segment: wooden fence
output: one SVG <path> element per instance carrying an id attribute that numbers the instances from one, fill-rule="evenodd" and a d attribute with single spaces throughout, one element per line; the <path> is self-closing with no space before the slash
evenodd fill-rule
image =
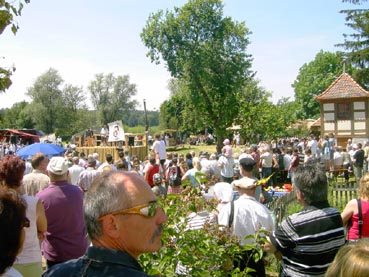
<path id="1" fill-rule="evenodd" d="M 358 197 L 358 189 L 357 185 L 355 181 L 348 182 L 332 182 L 330 185 L 331 196 L 330 201 L 331 206 L 336 208 L 341 211 L 346 205 L 350 200 Z M 266 205 L 272 213 L 275 221 L 276 228 L 288 214 L 288 206 L 297 199 L 294 191 L 293 191 L 283 196 L 279 197 L 274 197 L 272 201 L 266 204 Z"/>
<path id="2" fill-rule="evenodd" d="M 358 197 L 358 192 L 357 194 L 358 189 L 357 185 L 355 181 L 352 181 L 348 182 L 337 182 L 332 184 L 333 189 L 332 190 L 332 195 L 331 204 L 332 206 L 338 208 L 336 209 L 342 210 L 350 200 Z"/>
<path id="3" fill-rule="evenodd" d="M 276 227 L 280 224 L 287 214 L 288 205 L 296 200 L 296 196 L 294 191 L 290 191 L 292 192 L 286 194 L 286 195 L 280 197 L 276 197 L 270 202 L 266 204 L 266 205 L 272 213 L 272 214 L 274 218 L 274 222 Z"/>

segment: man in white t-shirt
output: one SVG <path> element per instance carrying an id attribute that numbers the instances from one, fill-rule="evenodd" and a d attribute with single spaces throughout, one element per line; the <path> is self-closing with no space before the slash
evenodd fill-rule
<path id="1" fill-rule="evenodd" d="M 274 230 L 274 224 L 269 210 L 255 199 L 255 190 L 257 186 L 257 180 L 246 177 L 245 176 L 243 179 L 233 181 L 233 185 L 237 190 L 240 196 L 237 200 L 235 200 L 232 208 L 232 203 L 228 203 L 226 206 L 222 208 L 218 216 L 218 224 L 229 227 L 233 234 L 240 238 L 240 244 L 243 245 L 251 243 L 255 243 L 255 239 L 248 236 L 252 235 L 261 230 L 265 230 L 270 232 Z M 241 254 L 243 258 L 237 258 L 234 261 L 235 266 L 238 266 L 242 272 L 247 267 L 254 269 L 259 276 L 265 276 L 265 268 L 263 258 L 256 262 L 254 262 L 253 256 L 256 254 L 251 251 L 245 251 Z"/>
<path id="2" fill-rule="evenodd" d="M 309 140 L 307 144 L 307 145 L 310 149 L 313 156 L 315 158 L 317 157 L 317 153 L 318 143 L 315 138 L 315 137 L 312 133 L 309 138 Z"/>
<path id="3" fill-rule="evenodd" d="M 155 136 L 155 140 L 152 147 L 152 150 L 155 154 L 155 158 L 160 161 L 160 165 L 161 164 L 163 168 L 166 159 L 166 146 L 164 140 L 162 140 L 160 134 L 156 134 Z M 165 168 L 162 169 L 166 170 L 165 169 Z"/>
<path id="4" fill-rule="evenodd" d="M 70 183 L 74 185 L 77 185 L 77 183 L 80 173 L 85 169 L 79 165 L 79 158 L 77 157 L 73 157 L 72 162 L 73 160 L 73 165 L 69 168 L 68 168 Z"/>

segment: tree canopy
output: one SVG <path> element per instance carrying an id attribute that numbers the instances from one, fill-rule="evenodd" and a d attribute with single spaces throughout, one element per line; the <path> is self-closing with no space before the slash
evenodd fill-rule
<path id="1" fill-rule="evenodd" d="M 342 54 L 338 52 L 334 53 L 321 50 L 315 57 L 313 61 L 304 64 L 300 69 L 297 77 L 292 86 L 295 92 L 295 100 L 297 103 L 298 109 L 297 118 L 302 119 L 307 119 L 311 118 L 316 119 L 320 116 L 320 104 L 315 100 L 315 96 L 323 92 L 337 77 L 343 73 L 343 62 L 344 58 Z M 350 65 L 348 65 L 348 71 L 352 72 Z"/>
<path id="2" fill-rule="evenodd" d="M 120 76 L 115 77 L 112 73 L 109 74 L 99 74 L 95 75 L 95 80 L 91 81 L 88 87 L 90 93 L 93 106 L 99 113 L 101 123 L 106 124 L 113 121 L 118 120 L 123 118 L 125 114 L 136 107 L 137 101 L 131 98 L 136 95 L 137 92 L 135 84 L 130 84 L 128 75 Z"/>
<path id="3" fill-rule="evenodd" d="M 15 19 L 15 17 L 20 16 L 23 9 L 25 3 L 29 3 L 31 0 L 8 1 L 0 0 L 0 36 L 8 26 L 11 25 L 11 29 L 14 35 L 16 34 L 19 28 L 18 24 Z M 11 78 L 12 74 L 15 70 L 15 66 L 10 66 L 12 67 L 6 68 L 0 67 L 0 93 L 2 93 L 11 86 L 12 83 Z M 18 5 L 16 6 L 16 2 Z"/>
<path id="4" fill-rule="evenodd" d="M 92 112 L 89 112 L 85 103 L 86 98 L 82 88 L 67 84 L 63 88 L 64 81 L 57 70 L 51 68 L 36 79 L 33 85 L 29 88 L 27 93 L 33 101 L 25 108 L 25 111 L 30 117 L 34 123 L 36 128 L 42 130 L 47 134 L 55 132 L 63 136 L 70 135 L 86 128 L 86 126 L 91 126 L 92 123 L 97 121 Z"/>
<path id="5" fill-rule="evenodd" d="M 340 44 L 336 45 L 342 47 L 346 52 L 347 60 L 351 63 L 358 69 L 354 72 L 353 76 L 356 81 L 365 88 L 368 89 L 369 87 L 369 9 L 359 9 L 354 9 L 344 10 L 340 12 L 346 14 L 346 25 L 353 29 L 354 32 L 350 34 L 344 34 L 344 42 Z M 361 4 L 367 0 L 344 0 L 344 2 L 350 2 L 354 4 Z"/>
<path id="6" fill-rule="evenodd" d="M 231 18 L 223 16 L 223 6 L 220 0 L 190 0 L 181 8 L 176 7 L 173 11 L 161 11 L 151 14 L 141 34 L 145 46 L 149 48 L 148 55 L 152 61 L 158 63 L 163 59 L 172 76 L 183 80 L 187 87 L 192 105 L 214 129 L 219 141 L 224 137 L 227 127 L 231 125 L 237 116 L 238 110 L 234 107 L 239 98 L 239 93 L 245 83 L 252 75 L 250 70 L 251 64 L 251 57 L 246 52 L 249 41 L 248 36 L 250 32 L 244 23 L 234 22 Z"/>

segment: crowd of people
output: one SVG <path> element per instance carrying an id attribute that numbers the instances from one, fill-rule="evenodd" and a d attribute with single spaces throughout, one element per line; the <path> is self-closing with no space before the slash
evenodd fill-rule
<path id="1" fill-rule="evenodd" d="M 312 134 L 307 140 L 290 140 L 257 144 L 242 148 L 241 154 L 235 151 L 229 139 L 224 139 L 221 153 L 190 152 L 185 155 L 167 152 L 164 138 L 156 134 L 149 155 L 142 161 L 124 149 L 118 148 L 118 159 L 114 160 L 112 154 L 107 154 L 104 161 L 100 161 L 97 153 L 87 156 L 72 149 L 67 151 L 63 157 L 48 157 L 41 153 L 35 154 L 30 161 L 24 161 L 16 155 L 5 155 L 0 162 L 0 237 L 1 241 L 0 262 L 0 276 L 118 276 L 146 276 L 137 260 L 142 253 L 158 251 L 161 246 L 161 235 L 166 222 L 171 220 L 158 205 L 158 199 L 167 195 L 181 193 L 185 186 L 203 189 L 203 176 L 212 183 L 212 196 L 217 202 L 216 210 L 193 214 L 189 222 L 189 229 L 202 228 L 202 218 L 210 218 L 223 230 L 227 230 L 240 239 L 240 244 L 244 245 L 255 242 L 255 234 L 260 232 L 266 236 L 268 242 L 264 244 L 264 252 L 273 254 L 281 260 L 280 276 L 325 276 L 348 276 L 341 272 L 366 272 L 362 276 L 369 274 L 368 267 L 358 263 L 368 262 L 369 248 L 365 238 L 369 236 L 369 175 L 364 168 L 364 160 L 361 172 L 362 176 L 358 173 L 361 145 L 348 145 L 346 152 L 351 147 L 356 150 L 349 158 L 353 173 L 359 182 L 359 198 L 349 202 L 341 214 L 328 204 L 328 179 L 331 168 L 336 166 L 335 153 L 341 150 L 330 136 L 317 142 Z M 268 209 L 264 204 L 270 196 L 260 185 L 260 178 L 266 178 L 264 186 L 275 186 L 278 181 L 288 180 L 293 184 L 297 199 L 303 208 L 301 212 L 290 215 L 277 228 Z M 253 268 L 252 276 L 266 276 L 263 259 L 254 259 L 255 252 L 246 250 L 232 263 L 241 270 Z M 351 259 L 350 269 L 341 266 L 348 255 L 359 255 Z M 46 271 L 42 267 L 42 255 L 46 262 Z M 184 268 L 185 275 L 190 271 Z M 273 179 L 274 174 L 280 179 Z"/>

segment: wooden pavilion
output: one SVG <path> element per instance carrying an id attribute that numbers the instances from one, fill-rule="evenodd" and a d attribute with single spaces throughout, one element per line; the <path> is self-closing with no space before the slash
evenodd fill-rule
<path id="1" fill-rule="evenodd" d="M 75 139 L 74 144 L 77 146 L 76 149 L 79 152 L 83 152 L 88 156 L 89 154 L 98 153 L 100 161 L 104 161 L 106 154 L 111 154 L 114 160 L 118 159 L 118 149 L 130 150 L 129 151 L 130 156 L 137 155 L 142 161 L 148 153 L 148 148 L 146 138 L 146 134 L 144 133 L 132 134 L 134 133 L 125 133 L 125 141 L 110 142 L 102 143 L 101 144 L 102 140 L 100 134 L 94 134 L 93 136 L 92 143 L 82 143 L 82 135 L 75 135 Z"/>
<path id="2" fill-rule="evenodd" d="M 369 121 L 368 117 L 369 113 L 369 92 L 364 89 L 347 73 L 343 73 L 323 92 L 314 98 L 320 103 L 320 116 L 321 137 L 329 133 L 333 133 L 339 146 L 346 146 L 347 139 L 351 138 L 355 142 L 363 142 L 369 138 Z"/>

